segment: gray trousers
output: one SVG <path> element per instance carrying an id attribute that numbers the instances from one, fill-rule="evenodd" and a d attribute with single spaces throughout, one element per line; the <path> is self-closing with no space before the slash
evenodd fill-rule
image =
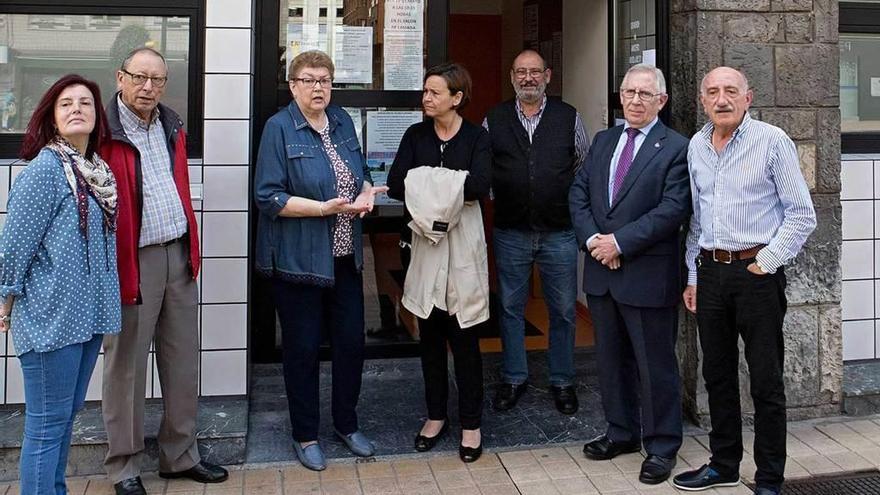
<path id="1" fill-rule="evenodd" d="M 104 466 L 112 483 L 140 475 L 144 444 L 144 411 L 148 356 L 151 343 L 155 341 L 155 360 L 161 386 L 164 410 L 158 435 L 159 455 L 159 469 L 163 472 L 177 472 L 189 469 L 200 461 L 196 439 L 196 423 L 198 396 L 199 335 L 198 330 L 198 290 L 187 265 L 188 249 L 185 243 L 178 242 L 165 246 L 149 246 L 139 249 L 140 284 L 142 305 L 123 306 L 121 334 L 104 337 L 103 416 L 109 444 Z"/>

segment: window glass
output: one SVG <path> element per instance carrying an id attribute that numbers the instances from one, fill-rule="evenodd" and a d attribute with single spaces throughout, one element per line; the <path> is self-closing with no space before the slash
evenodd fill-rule
<path id="1" fill-rule="evenodd" d="M 157 49 L 165 55 L 169 65 L 169 77 L 163 102 L 174 108 L 187 109 L 190 33 L 190 21 L 188 17 L 83 15 L 41 14 L 0 14 L 0 133 L 23 133 L 36 104 L 48 88 L 64 74 L 77 73 L 100 84 L 104 105 L 116 92 L 115 74 L 126 54 L 136 47 L 147 46 Z M 180 117 L 187 118 L 184 111 Z"/>
<path id="2" fill-rule="evenodd" d="M 614 11 L 616 28 L 615 33 L 616 37 L 614 51 L 614 72 L 615 90 L 619 87 L 627 70 L 634 65 L 641 63 L 656 65 L 656 29 L 655 0 L 616 0 Z"/>
<path id="3" fill-rule="evenodd" d="M 876 56 L 880 48 L 880 34 L 847 34 L 841 33 L 839 42 L 840 52 L 840 96 L 841 128 L 842 132 L 853 132 L 880 131 L 880 57 Z"/>
<path id="4" fill-rule="evenodd" d="M 281 0 L 280 45 L 278 81 L 280 90 L 286 88 L 288 78 L 287 70 L 289 61 L 303 51 L 315 49 L 325 51 L 333 60 L 336 68 L 333 88 L 346 89 L 399 90 L 420 90 L 425 62 L 426 45 L 425 24 L 426 0 Z"/>

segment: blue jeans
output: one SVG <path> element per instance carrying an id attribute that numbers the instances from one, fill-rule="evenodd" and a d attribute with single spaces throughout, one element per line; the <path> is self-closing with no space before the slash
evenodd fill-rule
<path id="1" fill-rule="evenodd" d="M 544 298 L 549 314 L 549 349 L 547 354 L 551 386 L 572 386 L 574 378 L 573 353 L 575 338 L 575 308 L 577 293 L 577 242 L 573 230 L 550 232 L 537 232 L 495 228 L 494 233 L 494 255 L 498 280 L 498 289 L 501 309 L 500 324 L 503 349 L 502 379 L 508 384 L 521 384 L 528 379 L 528 367 L 525 348 L 525 309 L 533 264 L 538 264 Z"/>
<path id="2" fill-rule="evenodd" d="M 101 347 L 102 335 L 95 335 L 92 339 L 84 343 L 69 345 L 53 351 L 45 352 L 31 351 L 19 356 L 23 375 L 26 411 L 24 433 L 20 459 L 20 489 L 22 495 L 67 495 L 65 473 L 74 420 L 77 413 L 83 406 L 89 382 Z"/>

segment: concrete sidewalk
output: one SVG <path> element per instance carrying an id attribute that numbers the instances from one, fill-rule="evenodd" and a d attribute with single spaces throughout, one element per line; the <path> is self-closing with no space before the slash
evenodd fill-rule
<path id="1" fill-rule="evenodd" d="M 389 494 L 412 495 L 443 494 L 466 495 L 634 494 L 645 493 L 654 495 L 680 493 L 669 482 L 652 486 L 639 483 L 637 479 L 643 454 L 628 454 L 609 461 L 590 461 L 581 454 L 582 443 L 538 449 L 486 452 L 478 462 L 468 465 L 461 463 L 456 455 L 444 454 L 431 456 L 417 455 L 390 456 L 362 461 L 334 461 L 321 474 L 306 470 L 296 463 L 235 466 L 226 483 L 208 486 L 188 481 L 164 481 L 152 472 L 143 477 L 148 494 L 285 495 L 317 494 L 340 495 L 368 495 Z M 877 468 L 880 464 L 880 415 L 858 418 L 840 417 L 789 423 L 787 478 L 792 479 Z M 675 473 L 702 465 L 708 458 L 708 437 L 704 434 L 686 435 Z M 74 495 L 113 495 L 112 486 L 102 477 L 69 479 L 69 494 Z M 708 494 L 748 494 L 752 492 L 744 485 L 738 487 L 703 491 Z M 741 469 L 745 480 L 753 476 L 755 467 L 751 454 L 747 451 Z M 0 484 L 0 495 L 18 495 L 17 485 Z M 747 448 L 751 450 L 753 433 L 748 429 L 743 433 Z"/>

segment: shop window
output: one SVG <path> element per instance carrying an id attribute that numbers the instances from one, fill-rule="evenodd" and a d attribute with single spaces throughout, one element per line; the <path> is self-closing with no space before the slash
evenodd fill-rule
<path id="1" fill-rule="evenodd" d="M 840 90 L 841 145 L 843 153 L 880 153 L 880 58 L 876 55 L 880 47 L 880 2 L 840 2 L 839 44 L 840 54 L 839 86 Z"/>
<path id="2" fill-rule="evenodd" d="M 169 66 L 169 77 L 163 102 L 174 108 L 183 109 L 188 108 L 189 22 L 187 18 L 82 15 L 20 14 L 0 14 L 5 20 L 7 36 L 0 48 L 3 69 L 0 73 L 0 102 L 2 114 L 0 133 L 23 133 L 39 100 L 48 88 L 65 73 L 77 73 L 98 83 L 105 103 L 116 91 L 115 73 L 127 53 L 137 46 L 151 46 L 164 54 Z"/>
<path id="3" fill-rule="evenodd" d="M 140 0 L 116 0 L 98 5 L 94 1 L 68 0 L 30 0 L 26 3 L 18 3 L 14 0 L 0 5 L 0 158 L 12 158 L 18 154 L 24 130 L 39 100 L 48 88 L 64 74 L 77 73 L 99 84 L 105 105 L 116 93 L 115 74 L 126 54 L 136 47 L 147 46 L 162 52 L 169 66 L 169 78 L 162 101 L 178 111 L 188 132 L 188 147 L 191 156 L 201 156 L 201 85 L 198 77 L 201 45 L 197 32 L 202 7 L 200 0 L 153 0 L 154 4 L 148 4 Z"/>

